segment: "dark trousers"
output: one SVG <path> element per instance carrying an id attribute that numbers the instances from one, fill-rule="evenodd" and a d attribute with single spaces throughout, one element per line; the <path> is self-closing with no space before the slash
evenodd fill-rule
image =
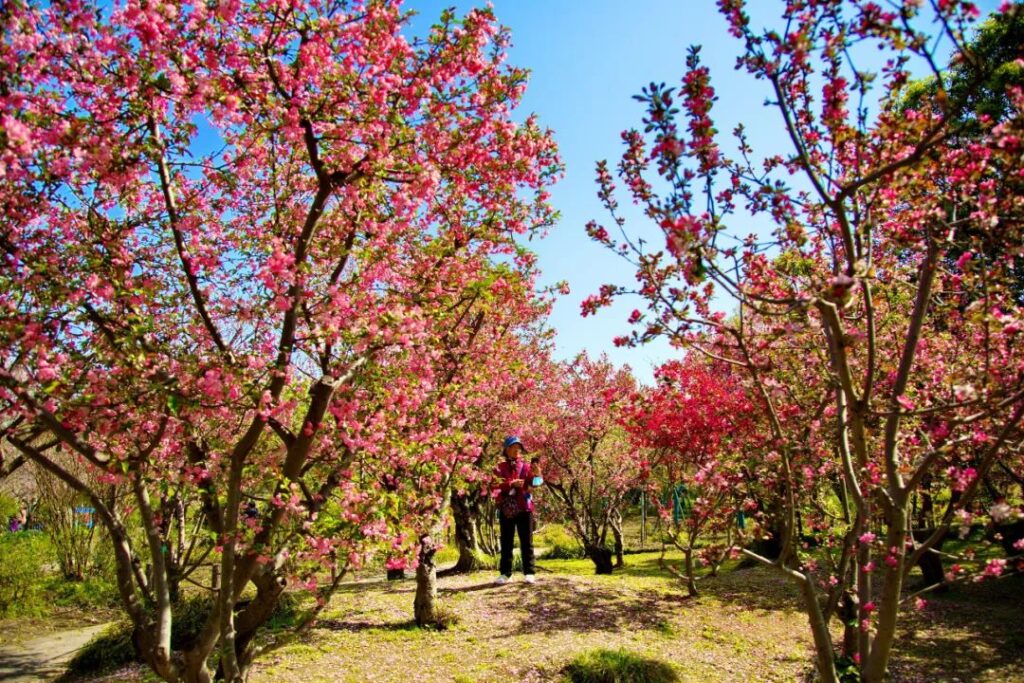
<path id="1" fill-rule="evenodd" d="M 513 563 L 513 548 L 515 536 L 518 531 L 524 574 L 530 575 L 535 573 L 532 533 L 532 512 L 520 512 L 515 518 L 508 519 L 503 516 L 499 520 L 500 528 L 501 552 L 499 570 L 502 575 L 511 576 Z"/>

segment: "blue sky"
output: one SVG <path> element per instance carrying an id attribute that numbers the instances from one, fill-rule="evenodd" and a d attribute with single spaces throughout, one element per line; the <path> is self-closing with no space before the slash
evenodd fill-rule
<path id="1" fill-rule="evenodd" d="M 630 330 L 625 317 L 642 302 L 624 300 L 594 316 L 582 319 L 579 312 L 580 302 L 605 282 L 629 285 L 634 279 L 629 265 L 587 237 L 583 227 L 590 219 L 606 220 L 596 195 L 593 166 L 598 159 L 608 159 L 613 166 L 621 152 L 620 132 L 639 124 L 643 107 L 631 97 L 652 80 L 677 85 L 683 72 L 686 47 L 702 43 L 703 62 L 711 68 L 712 83 L 718 94 L 716 122 L 720 131 L 729 131 L 741 120 L 746 126 L 755 149 L 762 155 L 782 151 L 778 112 L 762 106 L 767 94 L 766 85 L 733 68 L 741 44 L 726 33 L 725 20 L 717 14 L 712 0 L 493 0 L 497 18 L 512 31 L 511 63 L 533 70 L 520 115 L 536 111 L 543 124 L 553 129 L 567 169 L 564 179 L 552 189 L 552 203 L 561 213 L 561 220 L 546 239 L 534 244 L 546 282 L 568 281 L 572 292 L 556 304 L 550 324 L 558 331 L 557 354 L 568 359 L 583 349 L 595 355 L 606 351 L 615 363 L 628 363 L 641 381 L 650 382 L 654 366 L 680 353 L 661 341 L 636 349 L 615 349 L 611 339 Z M 443 8 L 454 4 L 460 14 L 482 2 L 409 0 L 406 6 L 420 13 L 413 30 L 436 19 Z M 767 21 L 777 17 L 783 3 L 773 0 L 756 0 L 753 4 Z M 632 232 L 651 230 L 635 212 L 629 227 Z M 979 2 L 984 10 L 993 10 L 998 0 Z"/>

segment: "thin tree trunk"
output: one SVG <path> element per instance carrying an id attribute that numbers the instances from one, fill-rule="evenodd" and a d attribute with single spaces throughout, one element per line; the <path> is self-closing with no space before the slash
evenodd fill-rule
<path id="1" fill-rule="evenodd" d="M 862 672 L 862 680 L 866 683 L 881 683 L 885 676 L 895 635 L 904 573 L 903 569 L 906 549 L 905 542 L 905 533 L 907 518 L 907 501 L 897 499 L 892 505 L 892 518 L 886 543 L 897 562 L 886 571 L 879 604 L 876 631 L 870 655 Z"/>
<path id="2" fill-rule="evenodd" d="M 857 605 L 855 597 L 851 591 L 847 590 L 843 592 L 839 603 L 838 614 L 844 625 L 843 638 L 843 654 L 851 658 L 857 651 L 859 626 L 857 619 Z"/>
<path id="3" fill-rule="evenodd" d="M 686 575 L 688 593 L 690 597 L 696 597 L 698 593 L 696 582 L 695 569 L 693 558 L 693 550 L 692 545 L 685 548 L 684 552 Z"/>
<path id="4" fill-rule="evenodd" d="M 837 683 L 838 679 L 835 667 L 835 658 L 830 631 L 821 610 L 816 589 L 811 579 L 798 574 L 803 595 L 814 640 L 818 672 L 822 683 Z"/>
<path id="5" fill-rule="evenodd" d="M 614 541 L 615 563 L 615 568 L 623 568 L 624 564 L 623 551 L 624 553 L 622 527 L 622 521 L 621 514 L 617 512 L 612 516 L 610 523 Z"/>

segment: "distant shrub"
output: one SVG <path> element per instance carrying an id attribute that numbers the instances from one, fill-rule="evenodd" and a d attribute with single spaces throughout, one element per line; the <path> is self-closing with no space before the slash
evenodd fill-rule
<path id="1" fill-rule="evenodd" d="M 110 577 L 104 576 L 94 576 L 88 577 L 82 581 L 70 581 L 61 576 L 53 576 L 48 582 L 47 592 L 53 604 L 62 607 L 74 607 L 85 609 L 117 607 L 119 599 L 116 585 Z"/>
<path id="2" fill-rule="evenodd" d="M 583 547 L 562 525 L 552 524 L 545 526 L 535 537 L 535 546 L 547 548 L 543 555 L 544 559 L 581 559 L 586 556 Z"/>
<path id="3" fill-rule="evenodd" d="M 0 531 L 5 531 L 8 527 L 10 519 L 19 513 L 21 505 L 19 501 L 6 493 L 0 492 Z"/>
<path id="4" fill-rule="evenodd" d="M 45 535 L 37 531 L 22 531 L 0 534 L 0 616 L 29 615 L 38 615 L 45 612 L 44 590 L 46 581 L 45 564 L 51 560 L 52 550 Z"/>
<path id="5" fill-rule="evenodd" d="M 678 675 L 668 663 L 656 659 L 646 658 L 624 650 L 595 649 L 586 652 L 576 657 L 565 667 L 564 672 L 569 683 L 674 683 L 679 681 Z"/>
<path id="6" fill-rule="evenodd" d="M 434 560 L 437 565 L 451 563 L 457 561 L 459 556 L 459 550 L 457 546 L 453 545 L 446 545 L 435 553 Z"/>

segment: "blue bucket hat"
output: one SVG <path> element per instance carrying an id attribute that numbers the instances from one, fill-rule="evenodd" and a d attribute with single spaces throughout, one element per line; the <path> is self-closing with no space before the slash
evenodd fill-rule
<path id="1" fill-rule="evenodd" d="M 502 449 L 503 453 L 511 446 L 517 444 L 519 444 L 525 454 L 526 449 L 519 437 L 513 435 L 507 437 L 504 441 Z"/>

